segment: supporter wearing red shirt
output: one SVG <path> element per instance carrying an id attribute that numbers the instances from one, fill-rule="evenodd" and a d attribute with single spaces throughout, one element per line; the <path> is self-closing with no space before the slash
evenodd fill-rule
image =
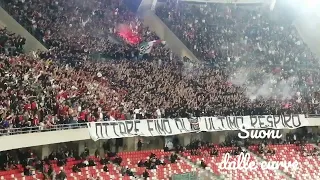
<path id="1" fill-rule="evenodd" d="M 21 123 L 24 119 L 24 116 L 23 115 L 19 115 L 18 118 Z"/>
<path id="2" fill-rule="evenodd" d="M 34 115 L 35 113 L 36 115 L 38 108 L 38 106 L 36 102 L 34 100 L 32 103 L 31 101 L 30 107 Z"/>
<path id="3" fill-rule="evenodd" d="M 117 118 L 117 114 L 116 110 L 112 109 L 109 113 L 108 116 L 109 114 L 110 119 L 114 118 L 115 120 Z"/>
<path id="4" fill-rule="evenodd" d="M 88 113 L 87 121 L 90 122 L 95 122 L 96 120 L 96 118 L 90 113 L 89 115 Z"/>
<path id="5" fill-rule="evenodd" d="M 63 115 L 68 115 L 69 110 L 69 106 L 66 105 L 65 104 L 62 108 Z"/>
<path id="6" fill-rule="evenodd" d="M 33 110 L 37 110 L 38 105 L 37 104 L 34 100 L 31 104 L 31 109 Z"/>
<path id="7" fill-rule="evenodd" d="M 31 105 L 32 104 L 28 103 L 24 105 L 24 110 L 26 111 L 30 111 L 31 109 Z"/>
<path id="8" fill-rule="evenodd" d="M 81 121 L 85 122 L 86 120 L 86 116 L 87 114 L 86 110 L 84 110 L 80 112 L 79 115 L 78 120 Z"/>
<path id="9" fill-rule="evenodd" d="M 117 115 L 116 120 L 126 120 L 126 118 L 124 114 L 119 112 Z"/>
<path id="10" fill-rule="evenodd" d="M 32 125 L 35 126 L 39 126 L 40 121 L 39 120 L 38 115 L 34 115 L 36 116 L 32 119 Z"/>

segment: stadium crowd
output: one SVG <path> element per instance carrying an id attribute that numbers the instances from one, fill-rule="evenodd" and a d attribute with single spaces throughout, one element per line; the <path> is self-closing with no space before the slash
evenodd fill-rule
<path id="1" fill-rule="evenodd" d="M 54 125 L 106 120 L 120 120 L 136 118 L 174 117 L 228 115 L 249 115 L 295 113 L 317 113 L 317 102 L 312 96 L 318 85 L 318 73 L 296 68 L 307 60 L 313 66 L 318 66 L 318 63 L 311 53 L 295 35 L 286 33 L 290 27 L 265 24 L 272 23 L 256 12 L 227 6 L 215 6 L 198 7 L 185 4 L 177 9 L 173 3 L 157 10 L 158 15 L 169 19 L 173 31 L 184 31 L 182 39 L 188 40 L 190 44 L 186 43 L 200 58 L 214 66 L 201 63 L 188 64 L 182 61 L 162 45 L 154 47 L 152 51 L 141 58 L 139 54 L 139 43 L 146 42 L 158 39 L 155 33 L 144 27 L 139 19 L 118 0 L 73 1 L 48 1 L 27 0 L 23 1 L 8 1 L 7 11 L 47 46 L 48 52 L 37 52 L 30 55 L 19 53 L 26 39 L 7 33 L 0 33 L 3 37 L 14 40 L 8 41 L 7 45 L 18 50 L 13 54 L 3 50 L 0 57 L 1 61 L 1 125 L 3 129 L 39 126 L 43 128 L 49 128 Z M 244 70 L 237 62 L 241 62 L 249 65 L 252 59 L 263 68 L 256 70 L 271 71 L 279 82 L 288 81 L 293 76 L 297 78 L 292 85 L 297 92 L 289 98 L 278 97 L 261 98 L 259 93 L 254 99 L 247 96 L 245 88 L 230 80 L 230 73 L 238 68 Z M 109 58 L 97 61 L 91 55 L 99 53 Z M 212 18 L 217 18 L 213 26 L 207 27 Z M 116 43 L 110 39 L 111 36 L 122 40 Z M 260 77 L 247 80 L 257 83 Z M 246 37 L 239 36 L 242 32 Z M 191 8 L 188 12 L 185 8 Z M 241 27 L 247 28 L 241 31 Z M 226 17 L 221 16 L 226 13 Z"/>
<path id="2" fill-rule="evenodd" d="M 100 172 L 114 172 L 115 169 L 120 169 L 115 173 L 121 173 L 123 177 L 129 176 L 136 177 L 141 177 L 147 179 L 152 171 L 161 169 L 167 165 L 179 164 L 182 155 L 186 158 L 192 156 L 194 161 L 198 157 L 220 157 L 227 153 L 236 156 L 242 153 L 255 153 L 258 155 L 277 156 L 282 150 L 277 150 L 279 145 L 293 145 L 288 150 L 293 151 L 300 156 L 319 156 L 319 147 L 311 147 L 310 143 L 319 143 L 319 134 L 308 132 L 307 128 L 301 128 L 300 131 L 292 132 L 286 134 L 285 138 L 276 140 L 271 138 L 257 141 L 256 139 L 248 139 L 244 140 L 239 138 L 236 133 L 227 135 L 225 141 L 219 144 L 215 144 L 194 139 L 188 145 L 183 146 L 178 142 L 173 142 L 171 148 L 166 145 L 162 151 L 155 149 L 156 150 L 133 152 L 121 152 L 117 153 L 111 151 L 107 148 L 103 147 L 104 151 L 100 152 L 99 147 L 93 154 L 86 146 L 79 154 L 70 147 L 64 146 L 54 150 L 47 156 L 42 159 L 40 159 L 36 151 L 31 148 L 0 152 L 0 174 L 7 172 L 23 172 L 25 177 L 32 176 L 37 176 L 38 179 L 59 179 L 72 178 L 73 174 L 79 173 L 83 172 L 83 178 L 90 176 L 93 178 L 99 178 L 99 174 L 95 171 L 85 174 L 89 167 L 98 168 Z M 211 164 L 202 158 L 199 162 L 199 167 L 205 169 Z M 133 155 L 131 160 L 124 154 L 129 154 Z M 249 147 L 251 152 L 247 151 Z"/>
<path id="3" fill-rule="evenodd" d="M 229 81 L 234 84 L 244 87 L 249 98 L 256 99 L 256 95 L 269 98 L 270 97 L 279 95 L 284 98 L 289 96 L 297 98 L 295 103 L 300 103 L 302 97 L 298 97 L 303 94 L 303 101 L 308 101 L 312 104 L 316 104 L 310 95 L 319 90 L 318 74 L 319 61 L 312 53 L 308 47 L 301 40 L 292 22 L 272 14 L 269 9 L 262 6 L 237 6 L 233 4 L 208 4 L 194 5 L 196 4 L 168 0 L 165 4 L 157 6 L 156 13 L 187 46 L 195 54 L 206 63 L 217 67 L 220 69 L 226 68 L 229 76 Z M 293 89 L 299 94 L 292 94 L 288 93 L 287 89 Z"/>
<path id="4" fill-rule="evenodd" d="M 16 55 L 17 53 L 21 53 L 23 49 L 23 45 L 25 44 L 26 39 L 20 36 L 21 35 L 17 35 L 14 33 L 10 32 L 5 28 L 1 28 L 0 31 L 0 51 L 1 53 L 5 53 L 9 55 Z"/>

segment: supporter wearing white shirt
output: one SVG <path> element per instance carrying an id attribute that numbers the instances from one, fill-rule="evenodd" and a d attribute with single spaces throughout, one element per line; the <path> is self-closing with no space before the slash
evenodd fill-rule
<path id="1" fill-rule="evenodd" d="M 103 115 L 101 107 L 98 108 L 99 117 L 98 121 L 103 121 Z"/>
<path id="2" fill-rule="evenodd" d="M 141 108 L 136 108 L 138 109 L 134 109 L 133 114 L 134 112 L 133 116 L 133 119 L 136 119 L 138 114 L 140 115 L 141 113 Z"/>
<path id="3" fill-rule="evenodd" d="M 46 125 L 42 122 L 40 122 L 39 125 L 39 130 L 43 130 L 45 126 Z"/>
<path id="4" fill-rule="evenodd" d="M 79 104 L 77 108 L 78 112 L 81 112 L 82 110 L 81 104 L 80 106 Z"/>
<path id="5" fill-rule="evenodd" d="M 170 141 L 169 140 L 167 144 L 166 144 L 169 150 L 172 150 L 173 148 L 173 143 Z"/>
<path id="6" fill-rule="evenodd" d="M 146 112 L 147 113 L 146 109 L 143 109 L 143 111 L 142 109 L 140 114 L 142 117 L 140 118 L 145 117 Z"/>
<path id="7" fill-rule="evenodd" d="M 85 164 L 87 167 L 89 164 L 90 163 L 86 160 L 82 162 L 84 163 L 82 164 Z"/>
<path id="8" fill-rule="evenodd" d="M 109 118 L 110 121 L 115 121 L 115 118 L 111 116 Z"/>
<path id="9" fill-rule="evenodd" d="M 162 114 L 161 115 L 161 111 L 159 107 L 158 109 L 157 107 L 156 112 L 157 119 L 160 119 Z"/>

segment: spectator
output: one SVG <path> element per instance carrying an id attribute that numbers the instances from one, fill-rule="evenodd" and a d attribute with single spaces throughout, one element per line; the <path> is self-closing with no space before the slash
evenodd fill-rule
<path id="1" fill-rule="evenodd" d="M 199 165 L 203 168 L 206 168 L 207 166 L 203 160 L 201 160 L 201 164 Z"/>
<path id="2" fill-rule="evenodd" d="M 132 169 L 126 168 L 126 174 L 129 176 L 134 176 L 134 173 L 130 170 Z"/>
<path id="3" fill-rule="evenodd" d="M 67 178 L 66 174 L 62 169 L 57 176 L 56 175 L 57 180 L 65 180 Z"/>
<path id="4" fill-rule="evenodd" d="M 105 165 L 109 163 L 110 159 L 107 157 L 103 158 L 100 159 L 100 164 L 103 165 Z"/>
<path id="5" fill-rule="evenodd" d="M 122 167 L 121 170 L 122 177 L 123 176 L 127 175 L 126 174 L 127 167 L 126 169 L 126 167 Z"/>
<path id="6" fill-rule="evenodd" d="M 95 166 L 96 165 L 94 161 L 91 159 L 89 159 L 89 163 L 88 166 Z"/>
<path id="7" fill-rule="evenodd" d="M 84 151 L 84 156 L 86 157 L 90 155 L 88 147 L 85 146 Z"/>
<path id="8" fill-rule="evenodd" d="M 89 162 L 86 158 L 82 163 L 82 167 L 88 167 L 89 166 Z"/>
<path id="9" fill-rule="evenodd" d="M 25 46 L 26 39 L 20 36 L 10 32 L 5 28 L 0 28 L 0 54 L 12 55 L 14 56 L 18 54 L 22 53 L 23 47 L 24 44 Z"/>
<path id="10" fill-rule="evenodd" d="M 81 172 L 81 169 L 76 165 L 75 164 L 72 168 L 72 170 L 74 173 Z"/>
<path id="11" fill-rule="evenodd" d="M 144 167 L 144 162 L 141 160 L 140 160 L 137 165 L 139 166 L 137 167 Z"/>
<path id="12" fill-rule="evenodd" d="M 107 165 L 106 164 L 103 168 L 104 173 L 105 172 L 109 172 Z"/>
<path id="13" fill-rule="evenodd" d="M 219 153 L 218 150 L 214 147 L 212 148 L 211 149 L 210 155 L 213 156 L 218 156 Z"/>
<path id="14" fill-rule="evenodd" d="M 148 171 L 146 169 L 143 173 L 143 176 L 145 180 L 149 177 L 150 177 Z"/>
<path id="15" fill-rule="evenodd" d="M 24 175 L 27 176 L 31 176 L 32 174 L 30 167 L 31 166 L 25 166 L 24 169 Z"/>
<path id="16" fill-rule="evenodd" d="M 142 142 L 140 138 L 137 143 L 137 150 L 140 151 L 141 151 L 143 143 Z"/>
<path id="17" fill-rule="evenodd" d="M 104 7 L 100 0 L 76 2 L 72 0 L 67 2 L 59 0 L 54 4 L 44 1 L 33 0 L 22 3 L 8 0 L 8 12 L 45 44 L 49 48 L 49 52 L 36 52 L 32 55 L 21 55 L 25 39 L 2 29 L 0 33 L 1 54 L 0 59 L 1 116 L 0 121 L 1 133 L 6 134 L 14 133 L 13 128 L 26 128 L 30 131 L 38 130 L 45 131 L 57 125 L 81 123 L 106 120 L 122 120 L 126 117 L 140 118 L 169 118 L 199 116 L 211 116 L 310 113 L 320 112 L 317 101 L 318 77 L 320 73 L 307 70 L 301 67 L 319 66 L 318 61 L 306 46 L 298 39 L 298 35 L 289 24 L 279 25 L 270 20 L 264 12 L 254 8 L 250 10 L 232 6 L 219 4 L 195 6 L 184 2 L 168 1 L 166 5 L 157 9 L 157 13 L 185 43 L 203 62 L 192 63 L 187 59 L 180 60 L 162 45 L 153 48 L 151 52 L 142 57 L 145 61 L 132 61 L 139 59 L 139 43 L 159 39 L 156 35 L 147 28 L 119 1 L 109 0 L 110 6 Z M 244 82 L 238 82 L 240 75 L 248 71 L 250 78 L 245 78 Z M 98 54 L 110 60 L 101 62 L 92 57 Z M 109 40 L 110 36 L 120 38 L 121 43 L 113 43 Z M 282 92 L 285 84 L 293 90 L 289 94 Z M 264 89 L 274 89 L 272 96 L 267 96 Z M 122 147 L 121 140 L 117 140 L 116 147 Z M 250 87 L 264 87 L 256 89 Z"/>
<path id="18" fill-rule="evenodd" d="M 178 158 L 177 154 L 172 153 L 170 157 L 170 161 L 171 163 L 175 163 Z"/>
<path id="19" fill-rule="evenodd" d="M 120 167 L 122 160 L 122 158 L 118 156 L 119 157 L 115 157 L 113 161 L 113 163 L 119 165 Z"/>
<path id="20" fill-rule="evenodd" d="M 96 149 L 95 153 L 95 157 L 98 158 L 100 158 L 100 150 L 98 149 Z"/>
<path id="21" fill-rule="evenodd" d="M 55 171 L 54 171 L 52 166 L 50 165 L 47 173 L 49 176 L 50 177 L 53 179 L 54 176 L 55 178 Z"/>

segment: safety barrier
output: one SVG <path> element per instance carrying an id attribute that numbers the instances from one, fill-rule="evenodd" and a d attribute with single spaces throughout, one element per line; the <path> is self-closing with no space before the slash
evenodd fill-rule
<path id="1" fill-rule="evenodd" d="M 87 128 L 87 124 L 85 123 L 77 123 L 75 124 L 65 124 L 53 125 L 47 128 L 40 126 L 32 127 L 14 128 L 4 129 L 0 129 L 0 136 L 13 135 L 31 133 L 35 133 L 53 131 L 67 130 L 72 129 Z"/>
<path id="2" fill-rule="evenodd" d="M 67 130 L 83 128 L 87 128 L 87 123 L 76 123 L 72 124 L 63 124 L 53 125 L 48 128 L 42 127 L 41 126 L 33 127 L 14 128 L 4 129 L 0 129 L 0 136 L 17 135 L 19 134 L 34 133 L 44 132 L 53 131 Z M 305 115 L 309 122 L 309 126 L 320 126 L 320 115 L 314 114 Z"/>

